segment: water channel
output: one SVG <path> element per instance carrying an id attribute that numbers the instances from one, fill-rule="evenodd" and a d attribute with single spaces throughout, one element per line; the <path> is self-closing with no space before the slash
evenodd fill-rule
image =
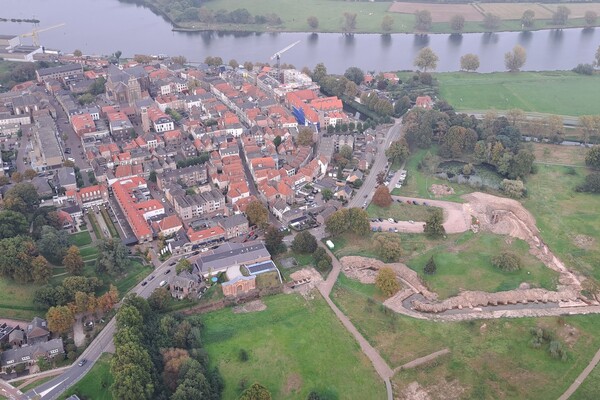
<path id="1" fill-rule="evenodd" d="M 41 21 L 40 28 L 66 22 L 63 27 L 40 33 L 41 43 L 48 48 L 59 49 L 67 54 L 78 48 L 86 54 L 110 54 L 120 49 L 126 58 L 138 54 L 151 54 L 184 55 L 189 61 L 201 61 L 209 55 L 222 57 L 226 62 L 230 59 L 267 62 L 272 54 L 298 40 L 302 41 L 281 59 L 299 68 L 306 66 L 312 67 L 319 62 L 324 62 L 330 72 L 342 73 L 348 66 L 357 66 L 365 70 L 379 71 L 413 69 L 414 56 L 421 48 L 429 46 L 439 55 L 438 72 L 458 71 L 460 57 L 468 52 L 479 55 L 481 63 L 479 72 L 504 71 L 504 54 L 519 43 L 529 52 L 524 70 L 570 70 L 579 63 L 590 63 L 600 43 L 600 29 L 572 29 L 525 32 L 476 33 L 459 35 L 437 34 L 424 35 L 404 34 L 356 34 L 349 36 L 338 33 L 242 33 L 220 32 L 174 32 L 170 23 L 146 8 L 113 0 L 0 0 L 0 18 L 35 18 Z M 0 22 L 0 34 L 21 34 L 31 30 L 32 25 L 25 23 Z"/>

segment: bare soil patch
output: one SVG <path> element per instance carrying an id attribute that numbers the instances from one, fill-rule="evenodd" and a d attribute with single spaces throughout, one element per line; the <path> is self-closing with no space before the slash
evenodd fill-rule
<path id="1" fill-rule="evenodd" d="M 516 4 L 512 3 L 508 4 L 504 3 L 480 3 L 479 5 L 481 9 L 483 9 L 485 13 L 489 12 L 498 16 L 502 19 L 509 20 L 516 20 L 521 18 L 525 10 L 534 10 L 536 19 L 550 19 L 552 16 L 552 12 L 545 8 L 535 3 L 524 3 Z"/>
<path id="2" fill-rule="evenodd" d="M 291 292 L 299 293 L 306 298 L 310 298 L 312 290 L 316 285 L 323 281 L 321 274 L 313 268 L 309 267 L 310 268 L 304 268 L 289 275 L 292 280 L 294 284 L 286 289 L 287 294 Z"/>
<path id="3" fill-rule="evenodd" d="M 299 374 L 295 373 L 291 373 L 293 374 L 288 375 L 283 389 L 283 393 L 287 396 L 291 394 L 299 391 L 302 387 L 302 378 Z"/>
<path id="4" fill-rule="evenodd" d="M 404 388 L 398 391 L 398 399 L 407 400 L 445 400 L 462 398 L 465 390 L 456 379 L 450 382 L 443 379 L 437 384 L 425 387 L 421 386 L 418 382 L 414 381 Z"/>
<path id="5" fill-rule="evenodd" d="M 470 4 L 441 4 L 419 3 L 393 2 L 388 11 L 391 12 L 413 14 L 417 11 L 422 10 L 428 10 L 431 14 L 433 22 L 449 22 L 453 15 L 463 15 L 467 21 L 483 21 L 483 15 Z"/>
<path id="6" fill-rule="evenodd" d="M 257 312 L 266 310 L 267 306 L 259 299 L 260 300 L 256 300 L 237 306 L 233 307 L 232 311 L 237 314 L 244 313 Z"/>
<path id="7" fill-rule="evenodd" d="M 585 159 L 586 149 L 580 146 L 564 146 L 551 144 L 533 143 L 533 151 L 537 161 L 544 163 L 562 165 L 567 165 L 582 166 L 586 163 L 584 161 Z"/>
<path id="8" fill-rule="evenodd" d="M 455 193 L 453 188 L 443 184 L 432 184 L 430 188 L 430 192 L 436 197 L 441 197 L 454 194 Z"/>
<path id="9" fill-rule="evenodd" d="M 588 249 L 594 247 L 595 243 L 595 239 L 589 236 L 579 234 L 581 235 L 576 235 L 573 239 L 573 243 L 578 247 L 584 249 Z"/>

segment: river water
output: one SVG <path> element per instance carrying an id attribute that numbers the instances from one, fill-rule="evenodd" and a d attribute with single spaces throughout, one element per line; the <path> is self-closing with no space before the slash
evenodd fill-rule
<path id="1" fill-rule="evenodd" d="M 526 32 L 479 33 L 458 35 L 438 34 L 425 35 L 403 34 L 382 35 L 376 34 L 357 34 L 350 36 L 333 33 L 241 33 L 219 32 L 173 32 L 170 23 L 146 8 L 113 0 L 0 0 L 0 18 L 36 18 L 41 20 L 40 28 L 62 23 L 67 25 L 40 34 L 41 45 L 68 53 L 80 48 L 85 54 L 109 54 L 120 49 L 125 57 L 137 54 L 151 54 L 184 55 L 189 61 L 201 61 L 209 55 L 222 57 L 225 62 L 233 58 L 239 61 L 269 62 L 272 54 L 298 40 L 302 41 L 282 57 L 282 62 L 290 63 L 299 68 L 305 66 L 312 67 L 319 62 L 325 63 L 329 72 L 342 73 L 348 66 L 357 66 L 365 70 L 382 71 L 412 69 L 415 55 L 421 48 L 429 46 L 439 55 L 438 72 L 458 71 L 460 57 L 468 52 L 478 54 L 481 64 L 479 72 L 504 71 L 504 54 L 518 43 L 527 50 L 528 55 L 524 70 L 569 70 L 579 63 L 590 63 L 600 43 L 600 29 L 573 29 Z M 0 22 L 0 34 L 21 34 L 31 30 L 32 24 Z"/>

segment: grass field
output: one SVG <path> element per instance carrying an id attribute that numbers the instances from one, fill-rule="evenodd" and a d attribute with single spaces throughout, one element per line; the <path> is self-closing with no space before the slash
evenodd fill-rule
<path id="1" fill-rule="evenodd" d="M 73 245 L 80 247 L 85 246 L 91 244 L 92 240 L 89 231 L 83 231 L 78 233 L 70 235 L 70 240 Z"/>
<path id="2" fill-rule="evenodd" d="M 574 188 L 581 182 L 587 173 L 586 169 L 547 165 L 539 165 L 537 174 L 530 176 L 527 182 L 528 198 L 523 201 L 524 206 L 535 216 L 537 224 L 543 239 L 560 259 L 569 267 L 573 267 L 585 274 L 593 276 L 596 280 L 600 282 L 600 197 L 596 195 L 574 192 Z"/>
<path id="3" fill-rule="evenodd" d="M 428 366 L 397 373 L 393 380 L 396 398 L 404 398 L 400 394 L 409 383 L 416 381 L 436 398 L 509 399 L 556 399 L 570 385 L 591 359 L 600 345 L 600 338 L 596 333 L 600 326 L 600 320 L 595 316 L 585 316 L 535 319 L 529 318 L 484 320 L 456 323 L 430 322 L 405 317 L 386 310 L 377 300 L 370 300 L 363 290 L 357 290 L 339 280 L 331 297 L 349 317 L 357 328 L 388 362 L 392 368 L 439 350 L 449 348 L 451 353 Z M 546 349 L 533 349 L 530 344 L 530 328 L 542 326 L 551 331 L 568 346 L 568 360 L 564 362 L 552 359 Z M 362 284 L 352 283 L 356 287 Z"/>
<path id="4" fill-rule="evenodd" d="M 106 209 L 107 208 L 101 208 L 101 213 L 103 220 L 104 218 L 105 223 L 108 228 L 110 235 L 114 238 L 119 238 L 120 236 L 117 229 L 116 228 Z"/>
<path id="5" fill-rule="evenodd" d="M 575 400 L 592 400 L 598 398 L 598 393 L 600 393 L 600 368 L 598 364 L 582 384 L 570 398 L 570 399 Z"/>
<path id="6" fill-rule="evenodd" d="M 314 390 L 331 399 L 377 399 L 385 397 L 385 387 L 366 357 L 362 355 L 358 345 L 337 319 L 321 297 L 317 293 L 315 299 L 307 300 L 298 295 L 278 295 L 264 299 L 267 306 L 266 311 L 244 314 L 235 314 L 229 308 L 204 315 L 203 340 L 212 364 L 218 367 L 225 380 L 224 400 L 237 399 L 240 393 L 239 382 L 245 379 L 249 383 L 260 382 L 270 390 L 274 399 L 306 399 L 310 391 Z M 248 352 L 249 360 L 245 362 L 238 361 L 241 348 Z"/>
<path id="7" fill-rule="evenodd" d="M 407 266 L 416 271 L 430 289 L 439 294 L 441 300 L 458 294 L 460 290 L 480 290 L 488 292 L 495 292 L 515 289 L 523 282 L 527 282 L 533 287 L 541 287 L 551 290 L 556 290 L 556 284 L 558 280 L 558 274 L 548 268 L 544 264 L 529 253 L 529 247 L 527 243 L 521 240 L 493 234 L 468 232 L 463 234 L 450 237 L 439 246 L 407 261 Z M 522 270 L 511 272 L 504 272 L 494 267 L 491 263 L 491 258 L 503 251 L 509 251 L 519 256 L 522 262 Z M 437 265 L 437 272 L 433 275 L 427 275 L 422 272 L 426 263 L 432 255 Z"/>
<path id="8" fill-rule="evenodd" d="M 549 144 L 534 143 L 532 146 L 534 154 L 536 158 L 536 162 L 540 164 L 562 164 L 583 167 L 585 164 L 585 155 L 588 150 L 580 146 L 565 146 Z"/>
<path id="9" fill-rule="evenodd" d="M 39 286 L 32 284 L 20 284 L 6 278 L 0 278 L 0 317 L 24 320 L 30 320 L 36 316 L 43 316 L 45 311 L 34 306 L 33 301 L 34 292 Z"/>
<path id="10" fill-rule="evenodd" d="M 109 389 L 114 379 L 110 373 L 110 360 L 112 355 L 108 353 L 103 353 L 88 373 L 77 383 L 63 394 L 59 399 L 64 399 L 76 393 L 81 399 L 106 400 L 113 400 Z"/>
<path id="11" fill-rule="evenodd" d="M 526 111 L 571 116 L 598 114 L 598 94 L 600 90 L 600 75 L 588 76 L 579 75 L 572 72 L 553 71 L 549 72 L 491 73 L 487 74 L 467 73 L 441 73 L 436 75 L 440 85 L 440 96 L 447 101 L 458 110 L 486 110 L 490 109 L 505 110 L 516 108 Z"/>
<path id="12" fill-rule="evenodd" d="M 32 383 L 23 387 L 24 388 L 18 389 L 20 390 L 24 393 L 54 378 L 54 376 L 50 376 L 39 379 Z M 17 386 L 16 384 L 12 386 Z"/>
<path id="13" fill-rule="evenodd" d="M 367 207 L 367 211 L 369 218 L 393 218 L 397 220 L 406 221 L 410 220 L 419 221 L 426 221 L 433 209 L 438 207 L 431 207 L 419 205 L 409 205 L 405 203 L 401 203 L 393 202 L 388 208 L 379 207 L 372 203 Z"/>

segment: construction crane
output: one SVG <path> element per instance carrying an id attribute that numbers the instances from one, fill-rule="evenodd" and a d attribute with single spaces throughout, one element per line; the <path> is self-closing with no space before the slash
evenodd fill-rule
<path id="1" fill-rule="evenodd" d="M 30 32 L 19 35 L 22 38 L 31 37 L 33 45 L 38 47 L 40 46 L 38 33 L 47 31 L 67 25 L 65 23 L 61 23 L 56 25 L 45 28 L 39 29 L 35 28 Z"/>
<path id="2" fill-rule="evenodd" d="M 272 56 L 271 55 L 271 60 L 276 59 L 276 61 L 277 79 L 280 79 L 280 59 L 282 54 L 297 45 L 301 41 L 297 41 L 277 52 Z"/>

